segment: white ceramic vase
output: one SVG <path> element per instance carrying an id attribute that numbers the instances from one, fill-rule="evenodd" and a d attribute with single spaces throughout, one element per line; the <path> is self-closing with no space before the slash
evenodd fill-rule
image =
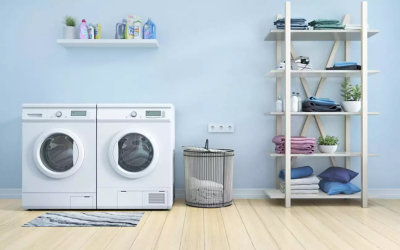
<path id="1" fill-rule="evenodd" d="M 321 153 L 332 153 L 336 152 L 338 145 L 318 145 L 318 147 Z"/>
<path id="2" fill-rule="evenodd" d="M 361 108 L 361 101 L 345 101 L 341 102 L 341 104 L 342 107 L 345 112 L 359 112 Z"/>
<path id="3" fill-rule="evenodd" d="M 76 31 L 75 27 L 71 26 L 65 26 L 64 29 L 64 39 L 76 39 Z"/>

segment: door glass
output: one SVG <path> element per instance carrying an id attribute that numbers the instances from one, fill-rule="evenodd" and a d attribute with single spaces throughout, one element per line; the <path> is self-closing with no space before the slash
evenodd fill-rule
<path id="1" fill-rule="evenodd" d="M 50 136 L 43 142 L 41 147 L 40 152 L 41 159 L 46 168 L 52 171 L 57 172 L 64 172 L 72 168 L 74 165 L 73 151 L 74 143 L 73 139 L 65 134 L 58 133 Z"/>
<path id="2" fill-rule="evenodd" d="M 147 168 L 150 164 L 153 158 L 154 154 L 153 147 L 149 139 L 142 135 L 137 133 L 128 134 L 119 140 L 118 145 L 119 154 L 118 163 L 120 167 L 129 172 L 139 172 Z"/>

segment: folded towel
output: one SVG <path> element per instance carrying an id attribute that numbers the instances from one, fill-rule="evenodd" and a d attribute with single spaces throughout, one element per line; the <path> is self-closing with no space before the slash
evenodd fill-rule
<path id="1" fill-rule="evenodd" d="M 291 169 L 291 179 L 297 179 L 305 177 L 307 177 L 313 174 L 313 169 L 309 166 L 302 166 L 304 167 L 295 168 Z M 279 178 L 283 180 L 285 180 L 285 169 L 282 169 L 279 174 Z"/>
<path id="2" fill-rule="evenodd" d="M 302 111 L 305 112 L 341 112 L 342 110 L 341 106 L 338 104 L 333 104 L 327 105 L 329 104 L 320 105 L 316 103 L 311 101 L 305 100 L 302 104 Z"/>
<path id="3" fill-rule="evenodd" d="M 303 149 L 304 150 L 300 149 L 291 149 L 291 154 L 313 154 L 315 151 L 315 149 L 311 149 L 307 150 Z M 285 152 L 285 150 L 275 149 L 275 152 L 278 154 L 284 154 Z"/>
<path id="4" fill-rule="evenodd" d="M 300 136 L 292 136 L 291 139 L 291 143 L 296 143 L 298 142 L 303 144 L 304 143 L 315 143 L 315 138 L 306 137 Z M 284 143 L 286 139 L 285 140 L 285 135 L 277 135 L 279 136 L 275 136 L 272 140 L 273 143 L 278 144 L 282 144 Z"/>
<path id="5" fill-rule="evenodd" d="M 361 70 L 361 66 L 359 65 L 350 65 L 348 66 L 332 67 L 327 67 L 326 70 Z"/>
<path id="6" fill-rule="evenodd" d="M 334 101 L 327 99 L 322 98 L 318 98 L 314 96 L 312 96 L 308 98 L 303 101 L 308 101 L 316 104 L 317 105 L 326 105 L 328 106 L 336 104 Z"/>
<path id="7" fill-rule="evenodd" d="M 314 26 L 318 24 L 323 25 L 329 25 L 340 24 L 340 21 L 339 20 L 331 19 L 315 19 L 317 20 L 312 20 L 314 21 L 307 23 L 311 26 Z"/>
<path id="8" fill-rule="evenodd" d="M 310 28 L 306 27 L 291 27 L 291 30 L 307 30 Z M 280 26 L 276 28 L 279 29 L 283 30 L 286 28 L 284 26 Z"/>
<path id="9" fill-rule="evenodd" d="M 291 18 L 291 24 L 296 23 L 305 23 L 306 21 L 306 19 L 302 18 Z M 285 18 L 281 18 L 277 20 L 274 23 L 274 25 L 280 24 L 284 24 L 285 22 Z"/>
<path id="10" fill-rule="evenodd" d="M 320 181 L 319 178 L 312 174 L 313 175 L 311 175 L 307 177 L 296 179 L 291 179 L 291 185 L 304 185 L 315 184 L 319 184 Z M 284 182 L 286 181 L 282 180 L 283 183 L 286 183 Z"/>
<path id="11" fill-rule="evenodd" d="M 357 63 L 355 62 L 334 62 L 333 67 L 349 66 L 353 65 L 357 65 Z"/>
<path id="12" fill-rule="evenodd" d="M 291 190 L 291 194 L 319 194 L 319 190 Z M 283 193 L 285 193 L 285 190 L 281 189 L 279 190 Z"/>
<path id="13" fill-rule="evenodd" d="M 314 30 L 333 30 L 337 29 L 339 30 L 343 30 L 345 29 L 345 25 L 315 25 L 314 28 Z"/>
<path id="14" fill-rule="evenodd" d="M 311 150 L 315 148 L 315 143 L 308 143 L 306 144 L 291 144 L 291 149 L 307 150 Z M 285 148 L 285 144 L 276 144 L 276 145 L 275 149 L 284 150 Z"/>
<path id="15" fill-rule="evenodd" d="M 319 189 L 319 185 L 317 184 L 311 184 L 309 185 L 291 185 L 291 190 L 317 190 Z M 284 190 L 286 189 L 285 184 L 282 180 L 279 187 Z"/>

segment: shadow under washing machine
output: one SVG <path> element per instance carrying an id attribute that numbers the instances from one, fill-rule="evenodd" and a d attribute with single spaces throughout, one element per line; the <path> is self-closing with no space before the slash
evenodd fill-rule
<path id="1" fill-rule="evenodd" d="M 170 104 L 98 104 L 97 117 L 97 209 L 170 209 L 173 203 L 174 193 L 174 155 L 175 143 L 175 113 L 174 106 Z"/>

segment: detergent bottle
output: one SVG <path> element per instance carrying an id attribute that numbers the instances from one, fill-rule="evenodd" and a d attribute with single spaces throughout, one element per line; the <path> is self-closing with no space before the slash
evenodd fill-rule
<path id="1" fill-rule="evenodd" d="M 144 24 L 143 29 L 143 38 L 146 39 L 156 39 L 156 25 L 152 22 L 150 18 L 149 18 L 147 22 Z"/>
<path id="2" fill-rule="evenodd" d="M 89 39 L 88 27 L 86 23 L 85 19 L 83 19 L 82 22 L 79 27 L 79 31 L 80 39 Z"/>

